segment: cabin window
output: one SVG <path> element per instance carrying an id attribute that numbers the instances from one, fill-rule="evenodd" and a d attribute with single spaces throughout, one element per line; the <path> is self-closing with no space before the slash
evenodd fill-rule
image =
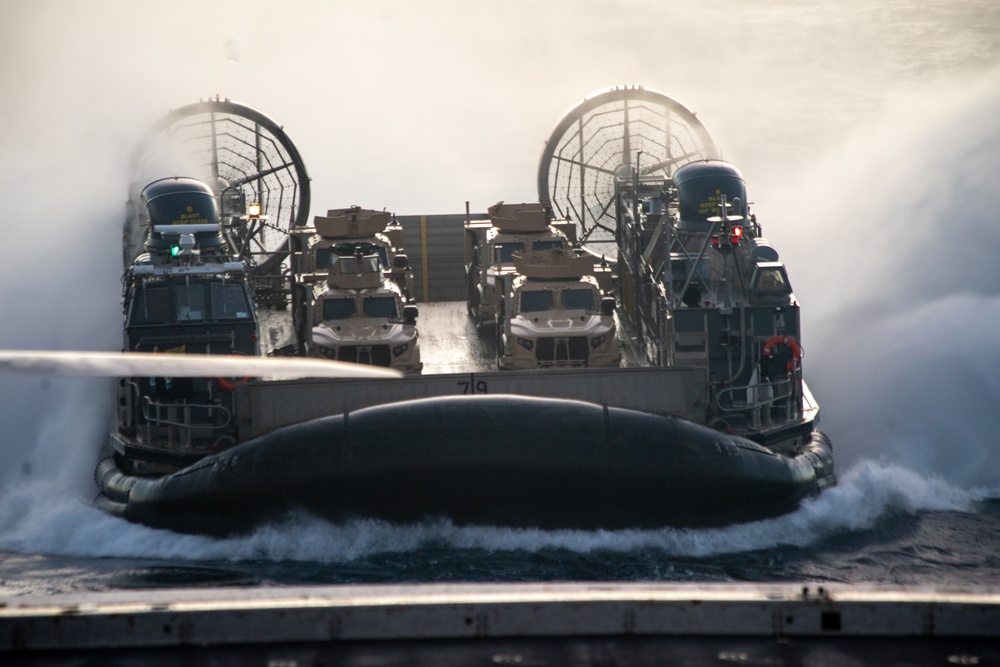
<path id="1" fill-rule="evenodd" d="M 212 319 L 243 319 L 251 317 L 247 298 L 242 285 L 235 283 L 228 284 L 212 283 L 211 289 Z"/>
<path id="2" fill-rule="evenodd" d="M 553 295 L 551 291 L 546 290 L 544 291 L 526 291 L 521 293 L 520 302 L 520 312 L 524 313 L 550 310 L 553 305 Z"/>
<path id="3" fill-rule="evenodd" d="M 591 311 L 594 310 L 594 303 L 593 292 L 588 289 L 566 289 L 561 292 L 561 304 L 564 309 L 583 310 Z"/>
<path id="4" fill-rule="evenodd" d="M 555 249 L 563 249 L 565 245 L 562 239 L 557 239 L 555 240 L 535 241 L 532 246 L 534 251 L 538 252 Z"/>
<path id="5" fill-rule="evenodd" d="M 710 275 L 709 260 L 705 258 L 698 262 L 696 270 L 693 258 L 682 255 L 678 253 L 671 253 L 671 264 L 672 280 L 678 290 L 687 280 L 689 273 L 694 273 L 692 281 L 708 281 Z"/>
<path id="6" fill-rule="evenodd" d="M 787 279 L 783 270 L 779 267 L 759 268 L 758 277 L 754 288 L 757 292 L 788 293 L 790 290 Z"/>
<path id="7" fill-rule="evenodd" d="M 169 293 L 167 287 L 148 287 L 137 290 L 137 297 L 134 301 L 131 320 L 132 324 L 162 323 L 170 320 Z"/>
<path id="8" fill-rule="evenodd" d="M 369 297 L 364 299 L 363 310 L 366 316 L 374 318 L 397 318 L 396 301 L 394 297 Z"/>
<path id="9" fill-rule="evenodd" d="M 175 286 L 176 307 L 177 321 L 179 322 L 197 320 L 203 320 L 205 317 L 205 292 L 203 284 L 191 284 L 189 285 L 179 285 Z"/>
<path id="10" fill-rule="evenodd" d="M 523 252 L 525 248 L 523 242 L 510 242 L 508 243 L 498 244 L 494 246 L 494 261 L 498 264 L 509 264 L 513 262 L 512 256 L 515 252 L 519 253 Z"/>
<path id="11" fill-rule="evenodd" d="M 323 320 L 333 320 L 346 319 L 355 314 L 355 303 L 353 298 L 330 298 L 323 300 Z"/>

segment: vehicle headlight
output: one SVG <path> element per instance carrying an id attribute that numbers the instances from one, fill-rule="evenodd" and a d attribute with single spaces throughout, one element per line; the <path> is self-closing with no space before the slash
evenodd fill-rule
<path id="1" fill-rule="evenodd" d="M 591 346 L 595 349 L 599 347 L 604 344 L 607 339 L 607 334 L 601 334 L 591 339 Z"/>
<path id="2" fill-rule="evenodd" d="M 530 352 L 533 348 L 534 343 L 532 340 L 518 337 L 517 342 L 521 347 Z"/>
<path id="3" fill-rule="evenodd" d="M 394 356 L 398 357 L 404 353 L 408 350 L 408 343 L 404 343 L 395 347 L 394 347 L 392 351 Z"/>

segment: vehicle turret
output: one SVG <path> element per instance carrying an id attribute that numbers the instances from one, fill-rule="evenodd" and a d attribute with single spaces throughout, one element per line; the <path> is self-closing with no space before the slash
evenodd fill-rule
<path id="1" fill-rule="evenodd" d="M 385 277 L 395 282 L 408 300 L 413 293 L 413 274 L 409 261 L 402 248 L 402 227 L 394 221 L 392 213 L 353 206 L 346 208 L 328 210 L 326 215 L 314 215 L 312 227 L 294 229 L 290 232 L 306 239 L 306 253 L 297 270 L 302 274 L 325 274 L 329 269 L 333 257 L 351 255 L 358 251 L 365 255 L 377 254 L 380 268 Z"/>

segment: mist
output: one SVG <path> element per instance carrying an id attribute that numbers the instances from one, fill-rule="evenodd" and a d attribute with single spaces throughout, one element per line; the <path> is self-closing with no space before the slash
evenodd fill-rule
<path id="1" fill-rule="evenodd" d="M 614 85 L 642 85 L 665 92 L 698 113 L 727 158 L 741 168 L 766 236 L 780 251 L 804 311 L 805 374 L 822 407 L 822 426 L 833 438 L 840 470 L 880 457 L 960 486 L 1000 486 L 995 411 L 1000 385 L 992 374 L 1000 349 L 992 333 L 1000 318 L 995 244 L 1000 130 L 1000 6 L 970 1 L 888 2 L 770 2 L 765 9 L 735 0 L 490 2 L 322 2 L 279 5 L 257 1 L 138 3 L 123 0 L 0 2 L 0 191 L 4 202 L 0 342 L 2 348 L 119 350 L 120 346 L 120 243 L 130 153 L 141 133 L 169 109 L 218 95 L 255 106 L 282 124 L 304 158 L 313 183 L 313 212 L 355 204 L 404 214 L 482 211 L 497 201 L 534 201 L 537 162 L 550 132 L 565 110 L 589 92 Z M 107 427 L 113 392 L 105 380 L 0 377 L 0 484 L 49 482 L 79 498 L 88 497 L 95 449 Z"/>
<path id="2" fill-rule="evenodd" d="M 884 456 L 964 486 L 1000 487 L 1000 420 L 995 407 L 1000 401 L 998 325 L 1000 321 L 1000 264 L 995 260 L 1000 241 L 1000 181 L 1000 67 L 975 76 L 918 87 L 892 100 L 873 121 L 859 126 L 838 149 L 829 151 L 801 176 L 801 187 L 774 202 L 787 208 L 787 219 L 803 221 L 783 247 L 804 312 L 808 356 L 803 362 L 823 410 L 822 422 L 835 432 L 837 463 L 845 468 L 858 459 Z"/>

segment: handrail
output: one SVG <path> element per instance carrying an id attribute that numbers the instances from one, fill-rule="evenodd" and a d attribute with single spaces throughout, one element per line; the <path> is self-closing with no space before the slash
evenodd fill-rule
<path id="1" fill-rule="evenodd" d="M 233 416 L 231 411 L 219 403 L 197 403 L 185 401 L 173 402 L 154 401 L 150 396 L 142 396 L 142 414 L 148 424 L 168 426 L 174 426 L 188 430 L 194 429 L 217 430 L 223 430 L 229 428 L 233 423 Z M 212 412 L 219 410 L 225 417 L 224 423 L 220 424 L 213 422 L 194 422 L 191 418 L 192 409 L 200 409 Z M 174 418 L 161 416 L 161 411 L 180 408 L 183 412 L 183 421 L 178 421 Z M 155 409 L 155 416 L 151 413 Z"/>
<path id="2" fill-rule="evenodd" d="M 733 415 L 742 415 L 749 418 L 753 428 L 760 428 L 762 424 L 762 414 L 766 409 L 770 417 L 770 408 L 780 401 L 786 401 L 783 421 L 792 421 L 802 417 L 801 396 L 801 375 L 797 372 L 782 379 L 724 388 L 715 394 L 715 406 L 719 413 Z M 730 405 L 724 405 L 722 400 L 724 396 L 737 393 L 742 392 L 754 398 L 737 406 L 733 400 L 729 401 Z"/>

